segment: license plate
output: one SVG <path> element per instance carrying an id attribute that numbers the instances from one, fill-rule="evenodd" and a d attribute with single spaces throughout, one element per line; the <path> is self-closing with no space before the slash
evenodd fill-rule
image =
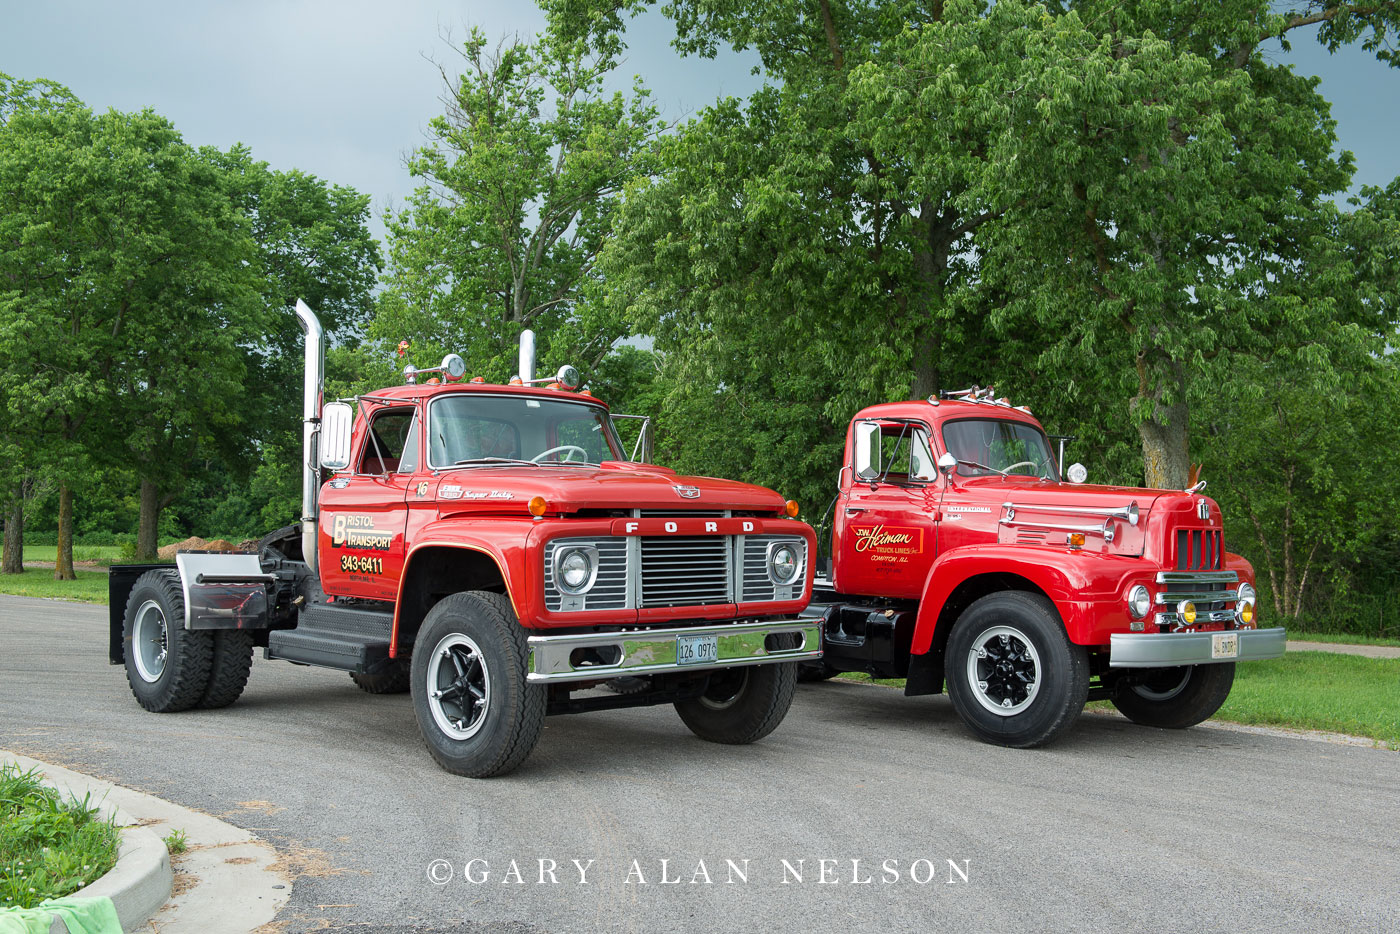
<path id="1" fill-rule="evenodd" d="M 718 660 L 717 641 L 719 637 L 715 634 L 685 635 L 677 636 L 677 661 L 679 665 L 690 665 L 714 662 Z"/>
<path id="2" fill-rule="evenodd" d="M 1238 633 L 1214 633 L 1212 637 L 1212 659 L 1225 659 L 1238 657 Z"/>

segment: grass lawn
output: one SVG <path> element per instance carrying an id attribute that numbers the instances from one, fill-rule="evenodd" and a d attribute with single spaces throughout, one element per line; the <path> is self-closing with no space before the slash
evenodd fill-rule
<path id="1" fill-rule="evenodd" d="M 35 771 L 21 771 L 16 764 L 0 765 L 0 908 L 32 908 L 47 899 L 69 895 L 105 874 L 116 863 L 119 834 L 109 821 L 102 819 L 88 801 L 64 800 L 57 791 L 43 784 Z"/>
<path id="2" fill-rule="evenodd" d="M 1286 635 L 1290 640 L 1322 642 L 1344 644 L 1388 646 L 1393 647 L 1400 647 L 1400 638 L 1381 638 L 1359 635 L 1327 633 L 1317 633 L 1289 630 Z"/>
<path id="3" fill-rule="evenodd" d="M 74 546 L 74 562 L 94 562 L 100 564 L 109 565 L 119 561 L 121 546 Z M 25 544 L 24 549 L 24 561 L 56 562 L 57 546 Z"/>
<path id="4" fill-rule="evenodd" d="M 1400 659 L 1378 659 L 1322 652 L 1298 652 L 1279 659 L 1239 663 L 1231 695 L 1214 719 L 1240 723 L 1337 732 L 1370 738 L 1391 748 L 1400 749 Z M 904 680 L 872 679 L 862 674 L 843 674 L 842 679 L 903 688 Z M 1112 709 L 1109 701 L 1096 701 L 1089 706 Z"/>
<path id="5" fill-rule="evenodd" d="M 106 572 L 76 570 L 77 579 L 73 581 L 61 581 L 53 580 L 53 570 L 29 568 L 21 575 L 0 575 L 0 593 L 24 596 L 64 599 L 81 602 L 106 604 L 108 600 L 108 586 L 109 576 Z"/>

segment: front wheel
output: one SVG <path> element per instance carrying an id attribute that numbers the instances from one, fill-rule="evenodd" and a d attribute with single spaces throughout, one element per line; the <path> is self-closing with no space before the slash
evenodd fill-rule
<path id="1" fill-rule="evenodd" d="M 504 774 L 516 768 L 532 751 L 542 730 L 546 704 L 545 688 L 526 682 L 527 637 L 506 597 L 498 594 L 473 591 L 448 596 L 435 605 L 427 615 L 416 638 L 410 669 L 412 700 L 421 734 L 431 754 L 442 768 L 455 774 L 479 778 Z"/>
<path id="2" fill-rule="evenodd" d="M 960 718 L 983 741 L 1008 747 L 1025 748 L 1048 744 L 1070 727 L 1081 713 L 1087 697 L 1089 676 L 1087 650 L 1070 642 L 1053 604 L 1041 595 L 1009 590 L 984 596 L 967 608 L 957 620 L 947 646 L 945 672 L 949 695 Z"/>
<path id="3" fill-rule="evenodd" d="M 1213 716 L 1227 699 L 1233 684 L 1235 663 L 1214 664 L 1157 669 L 1134 677 L 1133 682 L 1121 681 L 1111 697 L 1113 705 L 1129 719 L 1141 725 L 1177 729 L 1193 726 Z"/>
<path id="4" fill-rule="evenodd" d="M 739 745 L 752 743 L 768 735 L 782 722 L 792 702 L 797 680 L 797 663 L 790 662 L 719 670 L 711 673 L 702 696 L 691 700 L 676 702 L 674 706 L 683 722 L 695 735 L 710 742 Z"/>

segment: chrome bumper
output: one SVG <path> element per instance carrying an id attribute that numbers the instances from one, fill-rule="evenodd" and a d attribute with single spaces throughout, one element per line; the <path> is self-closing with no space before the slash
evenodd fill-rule
<path id="1" fill-rule="evenodd" d="M 680 671 L 698 671 L 745 666 L 821 659 L 821 621 L 818 617 L 763 622 L 663 629 L 644 629 L 621 632 L 533 636 L 528 639 L 529 653 L 527 680 L 532 683 L 552 683 L 602 679 Z M 717 636 L 717 660 L 695 664 L 681 664 L 677 657 L 677 638 L 710 635 Z M 791 635 L 796 648 L 768 647 L 768 637 Z"/>
<path id="2" fill-rule="evenodd" d="M 1112 634 L 1109 667 L 1124 668 L 1170 667 L 1276 658 L 1285 654 L 1286 640 L 1284 627 L 1258 630 L 1230 630 L 1223 633 L 1209 632 L 1138 634 Z M 1238 637 L 1238 651 L 1236 656 L 1219 657 L 1215 651 L 1215 637 L 1233 635 Z"/>

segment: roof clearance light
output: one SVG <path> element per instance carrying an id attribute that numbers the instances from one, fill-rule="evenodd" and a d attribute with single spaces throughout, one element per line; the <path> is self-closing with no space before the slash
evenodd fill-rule
<path id="1" fill-rule="evenodd" d="M 436 377 L 432 377 L 427 380 L 427 384 L 431 385 L 435 385 L 440 384 L 441 381 Z"/>
<path id="2" fill-rule="evenodd" d="M 584 389 L 579 391 L 579 394 L 585 396 L 592 397 L 593 395 L 590 390 Z"/>
<path id="3" fill-rule="evenodd" d="M 795 500 L 790 500 L 785 503 L 785 512 L 788 517 L 796 518 L 800 511 L 799 505 Z"/>
<path id="4" fill-rule="evenodd" d="M 474 384 L 481 384 L 485 383 L 484 377 L 478 375 L 471 378 L 470 382 Z"/>
<path id="5" fill-rule="evenodd" d="M 544 497 L 540 496 L 533 496 L 528 503 L 528 510 L 532 516 L 541 517 L 547 511 L 548 505 Z"/>
<path id="6" fill-rule="evenodd" d="M 515 386 L 519 386 L 523 385 L 523 380 L 519 375 L 515 375 L 509 380 L 508 385 Z"/>

